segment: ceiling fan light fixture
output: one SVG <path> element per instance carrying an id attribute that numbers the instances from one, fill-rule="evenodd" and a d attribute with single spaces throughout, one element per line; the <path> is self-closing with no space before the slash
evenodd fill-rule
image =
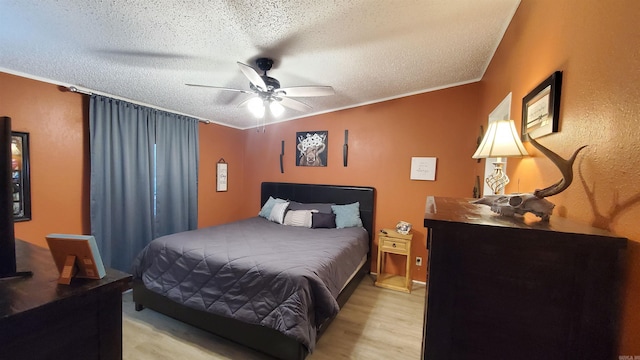
<path id="1" fill-rule="evenodd" d="M 271 100 L 269 107 L 272 115 L 276 117 L 282 115 L 285 109 L 283 105 L 281 105 L 279 101 L 275 100 Z"/>
<path id="2" fill-rule="evenodd" d="M 249 82 L 249 86 L 250 90 L 245 90 L 207 85 L 193 84 L 185 84 L 189 86 L 206 87 L 221 90 L 238 92 L 256 95 L 241 102 L 238 107 L 247 107 L 254 116 L 259 119 L 264 118 L 267 106 L 271 116 L 278 117 L 284 114 L 286 108 L 302 112 L 306 112 L 312 109 L 312 107 L 298 100 L 292 99 L 296 97 L 313 97 L 334 95 L 335 92 L 331 86 L 319 86 L 315 85 L 299 86 L 281 88 L 278 80 L 267 75 L 267 71 L 271 69 L 273 64 L 273 60 L 269 58 L 258 58 L 256 63 L 263 74 L 261 75 L 252 67 L 241 62 L 237 62 L 238 67 Z"/>
<path id="3" fill-rule="evenodd" d="M 264 117 L 265 112 L 265 108 L 263 102 L 263 100 L 259 97 L 253 97 L 247 104 L 247 106 L 249 110 L 256 118 L 260 118 Z"/>

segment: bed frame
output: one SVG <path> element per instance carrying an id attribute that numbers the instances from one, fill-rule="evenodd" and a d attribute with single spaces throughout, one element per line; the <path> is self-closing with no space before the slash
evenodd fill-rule
<path id="1" fill-rule="evenodd" d="M 289 360 L 303 360 L 308 354 L 306 347 L 297 341 L 273 329 L 240 321 L 187 307 L 146 289 L 141 281 L 136 279 L 133 283 L 133 298 L 137 311 L 148 308 L 164 314 L 212 333 L 280 359 Z M 368 232 L 370 244 L 373 236 L 373 227 L 375 196 L 375 188 L 369 187 L 326 185 L 263 182 L 261 186 L 261 204 L 265 203 L 270 196 L 306 203 L 324 203 L 347 204 L 359 202 L 361 217 L 364 226 Z M 366 262 L 338 296 L 337 300 L 341 309 L 355 290 L 363 277 L 369 272 L 371 257 L 370 250 Z M 329 319 L 318 328 L 317 340 L 322 335 L 333 319 Z"/>

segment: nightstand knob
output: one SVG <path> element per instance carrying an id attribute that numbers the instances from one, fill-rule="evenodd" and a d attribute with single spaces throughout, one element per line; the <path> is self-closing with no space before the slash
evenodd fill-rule
<path id="1" fill-rule="evenodd" d="M 393 243 L 392 246 L 394 249 L 396 247 L 396 243 Z"/>

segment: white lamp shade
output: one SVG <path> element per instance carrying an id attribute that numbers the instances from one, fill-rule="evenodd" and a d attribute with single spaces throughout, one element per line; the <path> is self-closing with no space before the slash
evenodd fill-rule
<path id="1" fill-rule="evenodd" d="M 285 110 L 283 106 L 281 105 L 279 101 L 275 100 L 271 100 L 270 105 L 270 110 L 273 116 L 277 117 L 281 115 L 284 111 Z"/>
<path id="2" fill-rule="evenodd" d="M 500 157 L 520 157 L 529 155 L 524 147 L 516 130 L 513 120 L 495 120 L 489 124 L 488 128 L 481 143 L 472 157 L 473 159 Z"/>
<path id="3" fill-rule="evenodd" d="M 261 118 L 264 117 L 265 112 L 265 108 L 263 102 L 263 100 L 259 97 L 254 97 L 248 101 L 247 106 L 252 114 L 257 118 Z"/>

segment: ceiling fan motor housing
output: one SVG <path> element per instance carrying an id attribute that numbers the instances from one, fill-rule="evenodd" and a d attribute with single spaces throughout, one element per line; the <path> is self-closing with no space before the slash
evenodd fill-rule
<path id="1" fill-rule="evenodd" d="M 266 91 L 278 89 L 280 88 L 280 84 L 278 80 L 267 75 L 267 71 L 271 69 L 273 65 L 273 60 L 269 58 L 257 58 L 256 63 L 259 69 L 263 71 L 263 75 L 260 76 L 265 83 L 267 87 Z M 255 91 L 255 86 L 251 83 L 250 86 Z"/>
<path id="2" fill-rule="evenodd" d="M 280 84 L 278 80 L 274 78 L 264 75 L 261 76 L 267 87 L 267 91 L 271 90 L 275 90 L 280 88 Z M 257 89 L 254 85 L 254 84 L 250 82 L 250 88 L 255 91 Z"/>
<path id="3" fill-rule="evenodd" d="M 264 72 L 268 71 L 272 68 L 273 64 L 273 60 L 269 58 L 258 58 L 256 61 L 256 66 L 257 64 L 258 68 Z"/>
<path id="4" fill-rule="evenodd" d="M 274 78 L 264 75 L 265 76 L 261 76 L 268 88 L 278 89 L 280 88 L 280 84 L 278 80 Z"/>

